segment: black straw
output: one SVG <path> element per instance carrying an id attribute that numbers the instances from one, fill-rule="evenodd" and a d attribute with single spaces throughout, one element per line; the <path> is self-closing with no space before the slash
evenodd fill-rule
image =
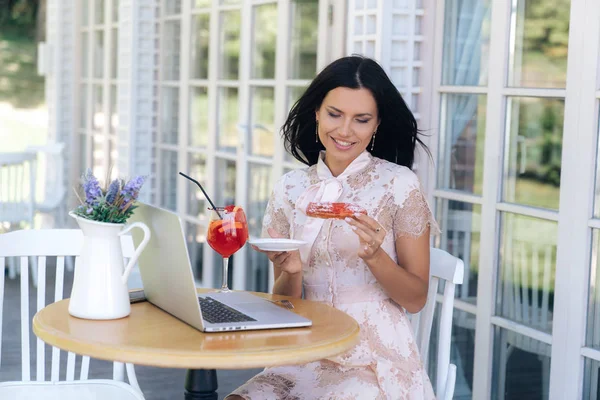
<path id="1" fill-rule="evenodd" d="M 223 219 L 217 208 L 212 201 L 200 183 L 196 180 L 185 174 L 181 172 L 179 172 L 179 174 L 191 181 L 195 183 L 201 190 L 221 220 L 222 219 Z"/>

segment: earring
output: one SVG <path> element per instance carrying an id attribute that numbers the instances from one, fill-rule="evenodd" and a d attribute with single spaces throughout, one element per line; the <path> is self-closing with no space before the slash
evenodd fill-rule
<path id="1" fill-rule="evenodd" d="M 372 152 L 374 148 L 375 138 L 377 131 L 375 129 L 372 139 L 371 150 Z"/>
<path id="2" fill-rule="evenodd" d="M 316 143 L 320 142 L 319 141 L 319 139 L 318 124 L 319 124 L 317 119 L 316 124 Z"/>

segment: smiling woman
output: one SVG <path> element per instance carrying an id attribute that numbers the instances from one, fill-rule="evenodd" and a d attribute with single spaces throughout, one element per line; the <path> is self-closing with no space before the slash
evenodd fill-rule
<path id="1" fill-rule="evenodd" d="M 406 312 L 417 313 L 425 304 L 429 279 L 429 234 L 438 230 L 415 174 L 411 171 L 418 132 L 415 120 L 399 93 L 380 66 L 372 60 L 360 57 L 346 57 L 333 62 L 318 75 L 292 109 L 282 131 L 289 152 L 309 167 L 289 172 L 278 181 L 268 204 L 263 223 L 263 236 L 301 240 L 298 250 L 269 249 L 254 247 L 273 261 L 275 282 L 272 293 L 287 295 L 330 304 L 354 317 L 361 327 L 361 343 L 348 352 L 333 358 L 296 366 L 268 368 L 235 391 L 228 399 L 292 398 L 302 400 L 329 398 L 376 398 L 422 400 L 434 398 L 431 384 L 423 367 Z"/>

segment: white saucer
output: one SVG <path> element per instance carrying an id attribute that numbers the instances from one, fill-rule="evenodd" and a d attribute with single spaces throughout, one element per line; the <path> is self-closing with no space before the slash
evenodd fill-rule
<path id="1" fill-rule="evenodd" d="M 255 246 L 264 251 L 291 251 L 298 250 L 300 246 L 306 244 L 306 242 L 299 240 L 288 239 L 280 238 L 261 238 L 257 239 L 249 240 L 248 243 Z"/>

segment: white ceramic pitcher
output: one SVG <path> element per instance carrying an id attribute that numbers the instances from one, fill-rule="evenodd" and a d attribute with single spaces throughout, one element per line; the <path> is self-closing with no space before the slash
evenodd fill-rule
<path id="1" fill-rule="evenodd" d="M 150 229 L 140 221 L 129 225 L 91 221 L 71 213 L 70 214 L 77 222 L 82 231 L 84 237 L 82 250 L 76 262 L 74 278 L 69 307 L 69 313 L 73 316 L 81 318 L 101 320 L 122 318 L 130 315 L 130 306 L 127 280 L 131 270 L 150 238 Z M 137 227 L 144 231 L 144 238 L 125 268 L 120 236 Z"/>

